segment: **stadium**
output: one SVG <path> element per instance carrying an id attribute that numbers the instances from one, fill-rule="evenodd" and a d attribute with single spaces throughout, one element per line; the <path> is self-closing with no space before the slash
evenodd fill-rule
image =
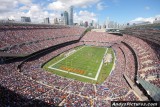
<path id="1" fill-rule="evenodd" d="M 160 25 L 139 26 L 127 28 L 122 31 L 122 35 L 116 35 L 105 32 L 99 32 L 91 31 L 83 27 L 57 25 L 37 24 L 13 23 L 0 23 L 0 107 L 52 107 L 56 106 L 73 107 L 111 107 L 111 101 L 160 101 L 160 34 L 160 30 L 156 27 Z"/>

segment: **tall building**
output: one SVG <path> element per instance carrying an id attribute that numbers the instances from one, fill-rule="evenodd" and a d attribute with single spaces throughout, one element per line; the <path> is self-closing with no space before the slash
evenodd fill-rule
<path id="1" fill-rule="evenodd" d="M 103 27 L 104 28 L 106 28 L 106 24 L 104 22 Z"/>
<path id="2" fill-rule="evenodd" d="M 89 23 L 89 26 L 92 27 L 94 25 L 91 23 Z"/>
<path id="3" fill-rule="evenodd" d="M 58 19 L 56 17 L 54 20 L 54 24 L 59 24 L 58 21 Z"/>
<path id="4" fill-rule="evenodd" d="M 155 23 L 160 23 L 160 17 L 159 17 L 155 18 L 156 19 L 152 22 Z"/>
<path id="5" fill-rule="evenodd" d="M 49 24 L 50 22 L 49 17 L 47 18 L 45 18 L 44 21 L 45 24 Z"/>
<path id="6" fill-rule="evenodd" d="M 117 22 L 114 22 L 114 28 L 117 28 Z"/>
<path id="7" fill-rule="evenodd" d="M 80 26 L 84 26 L 83 21 L 80 21 Z"/>
<path id="8" fill-rule="evenodd" d="M 64 17 L 64 25 L 69 25 L 69 23 L 68 12 L 66 11 L 65 10 L 63 15 Z"/>
<path id="9" fill-rule="evenodd" d="M 109 28 L 114 28 L 115 24 L 115 22 L 114 21 L 110 21 L 109 26 Z"/>
<path id="10" fill-rule="evenodd" d="M 94 20 L 92 20 L 91 24 L 92 22 L 92 26 L 94 26 Z"/>
<path id="11" fill-rule="evenodd" d="M 72 5 L 69 9 L 69 25 L 73 25 L 73 7 Z"/>
<path id="12" fill-rule="evenodd" d="M 65 12 L 61 13 L 61 17 L 60 22 L 61 25 L 69 25 L 69 23 L 68 12 L 67 11 L 63 11 Z"/>
<path id="13" fill-rule="evenodd" d="M 109 17 L 107 17 L 106 22 L 106 28 L 109 28 L 109 22 L 110 24 Z"/>
<path id="14" fill-rule="evenodd" d="M 60 26 L 61 25 L 64 25 L 64 17 L 63 13 L 61 13 L 61 17 L 59 21 Z"/>
<path id="15" fill-rule="evenodd" d="M 31 21 L 30 17 L 26 17 L 22 16 L 21 19 L 22 22 L 31 22 Z"/>
<path id="16" fill-rule="evenodd" d="M 88 27 L 88 22 L 87 20 L 84 24 L 85 27 Z"/>

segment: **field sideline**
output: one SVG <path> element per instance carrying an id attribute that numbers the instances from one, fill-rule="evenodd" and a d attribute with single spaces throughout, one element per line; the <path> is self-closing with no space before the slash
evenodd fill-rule
<path id="1" fill-rule="evenodd" d="M 86 82 L 98 83 L 102 83 L 107 77 L 112 69 L 114 62 L 114 54 L 112 49 L 111 48 L 107 48 L 88 46 L 82 46 L 84 47 L 79 47 L 71 50 L 71 51 L 67 52 L 63 53 L 60 55 L 54 58 L 43 66 L 44 69 L 55 74 L 65 77 L 81 81 Z M 103 64 L 103 58 L 106 53 L 112 54 L 113 58 L 112 62 L 107 64 Z M 72 53 L 68 55 L 69 52 Z M 66 56 L 67 53 L 68 56 Z"/>

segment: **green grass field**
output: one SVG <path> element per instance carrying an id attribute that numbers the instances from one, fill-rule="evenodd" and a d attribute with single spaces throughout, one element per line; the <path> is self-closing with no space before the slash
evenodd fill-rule
<path id="1" fill-rule="evenodd" d="M 111 48 L 107 48 L 88 46 L 82 46 L 84 47 L 79 47 L 75 48 L 76 51 L 72 54 L 71 54 L 67 57 L 65 56 L 67 52 L 63 53 L 60 55 L 54 58 L 44 65 L 43 68 L 48 71 L 53 73 L 64 77 L 69 78 L 75 79 L 83 82 L 100 83 L 101 83 L 106 79 L 110 72 L 113 66 L 114 62 L 114 54 L 112 49 Z M 105 64 L 101 63 L 105 53 L 107 53 L 105 52 L 112 54 L 113 59 L 111 63 Z"/>

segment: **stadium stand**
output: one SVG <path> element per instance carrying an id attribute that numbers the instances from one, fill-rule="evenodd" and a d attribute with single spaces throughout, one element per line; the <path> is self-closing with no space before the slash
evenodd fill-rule
<path id="1" fill-rule="evenodd" d="M 105 32 L 100 32 L 90 31 L 89 33 L 88 31 L 86 35 L 82 37 L 81 42 L 82 42 L 86 45 L 101 46 L 110 46 L 114 44 L 115 43 L 120 43 L 122 41 L 123 37 L 119 36 L 118 37 L 115 35 L 109 34 Z"/>
<path id="2" fill-rule="evenodd" d="M 110 106 L 110 101 L 137 101 L 142 100 L 141 95 L 138 95 L 134 89 L 130 86 L 130 82 L 128 82 L 124 76 L 125 73 L 129 78 L 135 84 L 142 79 L 143 83 L 147 82 L 155 87 L 155 89 L 159 89 L 160 85 L 160 72 L 159 74 L 160 68 L 159 64 L 160 60 L 160 52 L 159 45 L 151 41 L 145 40 L 126 34 L 123 36 L 116 36 L 111 34 L 96 32 L 89 32 L 84 35 L 85 30 L 84 28 L 64 26 L 53 25 L 15 24 L 8 24 L 4 23 L 0 25 L 0 48 L 2 53 L 6 53 L 19 54 L 17 58 L 22 54 L 24 56 L 18 60 L 16 59 L 5 60 L 5 56 L 0 56 L 1 61 L 0 68 L 0 105 L 4 107 L 48 107 L 58 106 L 71 107 L 89 106 L 98 107 L 106 107 Z M 81 82 L 76 80 L 70 79 L 56 75 L 52 73 L 44 71 L 41 67 L 48 61 L 54 57 L 73 48 L 83 45 L 89 45 L 110 47 L 111 46 L 114 51 L 116 57 L 115 64 L 115 68 L 110 74 L 108 78 L 101 84 L 94 84 Z M 156 101 L 160 99 L 158 94 L 155 98 L 151 93 L 150 95 L 151 99 Z M 146 89 L 145 88 L 142 83 L 142 88 Z M 160 92 L 157 90 L 156 94 Z M 149 90 L 151 92 L 153 91 Z"/>
<path id="3" fill-rule="evenodd" d="M 0 28 L 1 41 L 0 46 L 1 53 L 4 52 L 4 53 L 21 54 L 31 54 L 37 51 L 59 44 L 66 42 L 77 40 L 79 39 L 82 34 L 85 30 L 84 28 L 80 28 L 76 27 L 75 28 L 65 27 L 62 26 L 62 27 L 58 29 L 57 28 L 38 26 L 24 26 L 2 25 Z"/>

